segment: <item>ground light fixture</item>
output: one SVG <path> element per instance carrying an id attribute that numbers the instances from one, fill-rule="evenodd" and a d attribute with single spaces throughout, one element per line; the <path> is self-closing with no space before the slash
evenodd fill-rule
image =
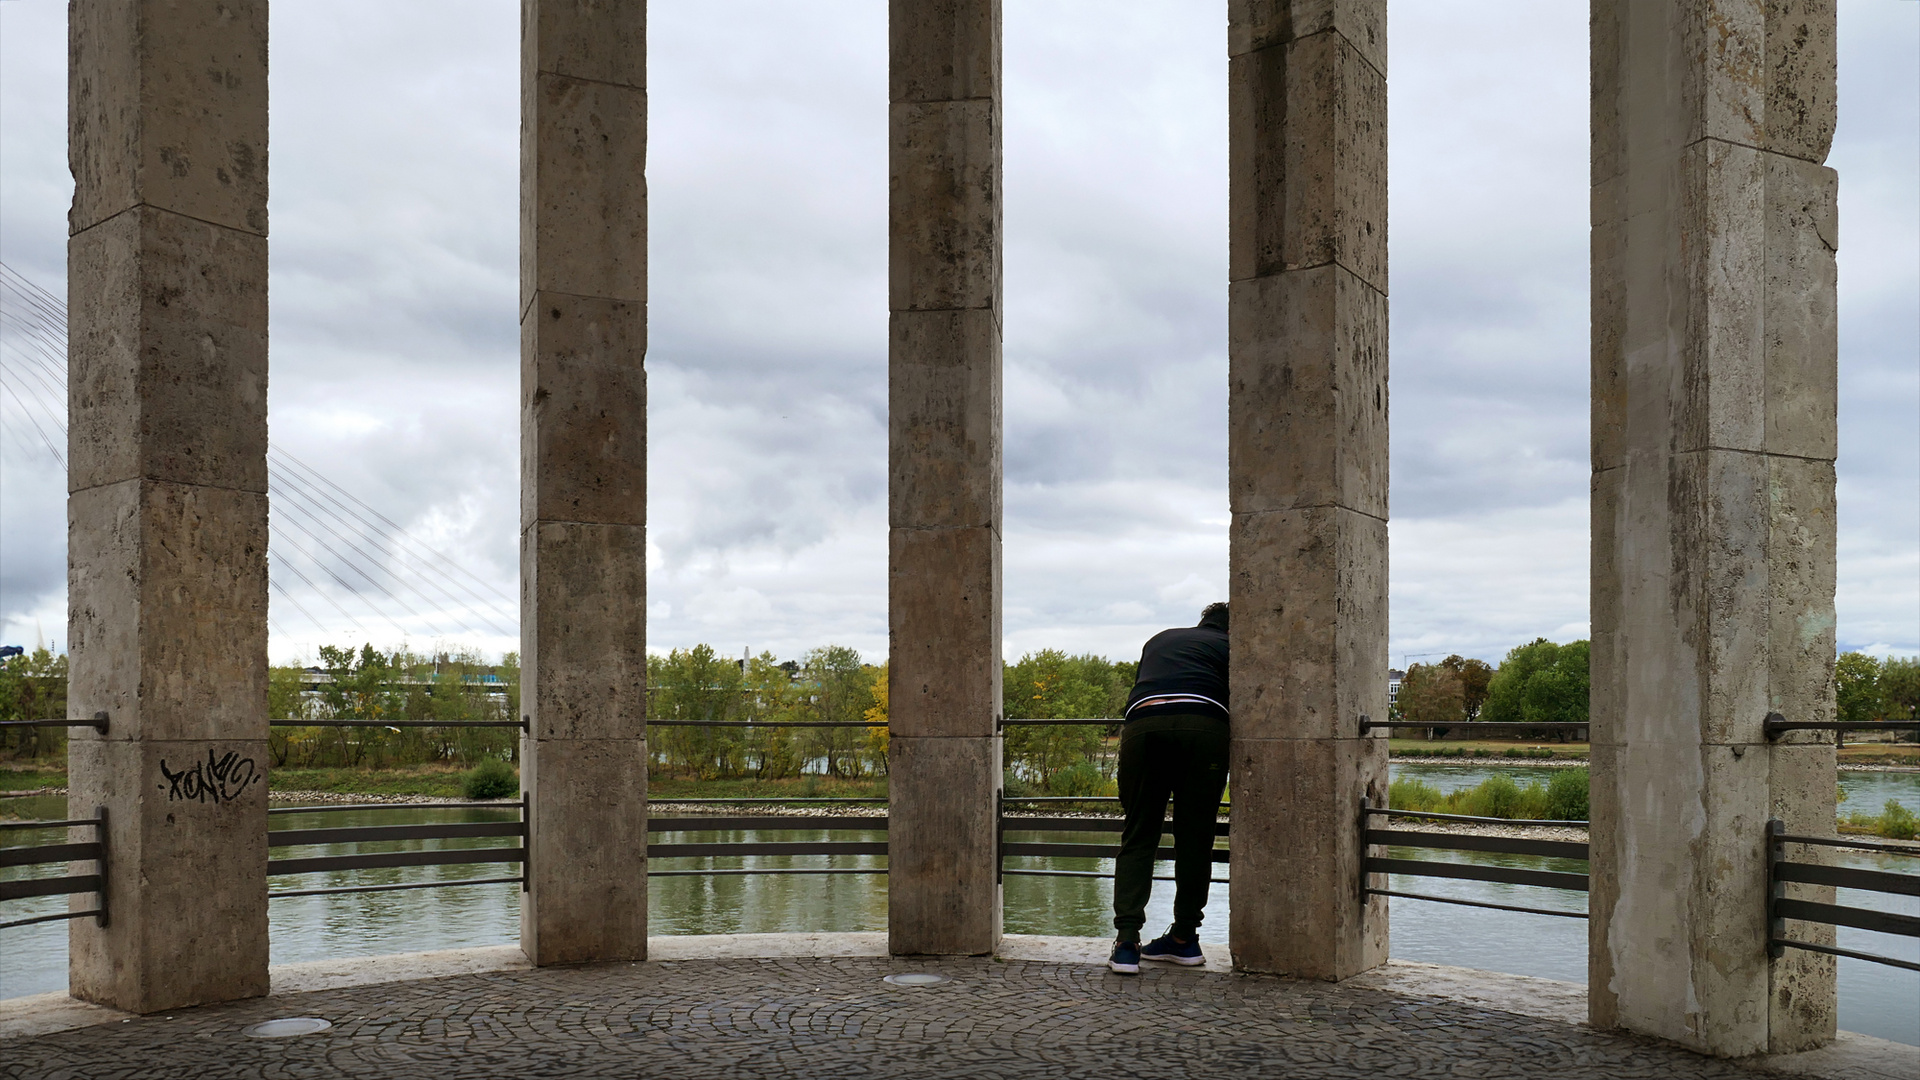
<path id="1" fill-rule="evenodd" d="M 884 977 L 884 981 L 899 986 L 918 987 L 940 985 L 950 981 L 950 977 L 942 973 L 922 971 L 891 974 Z"/>
<path id="2" fill-rule="evenodd" d="M 295 1017 L 270 1020 L 244 1028 L 243 1035 L 255 1038 L 288 1038 L 318 1033 L 332 1028 L 330 1021 L 315 1017 Z"/>

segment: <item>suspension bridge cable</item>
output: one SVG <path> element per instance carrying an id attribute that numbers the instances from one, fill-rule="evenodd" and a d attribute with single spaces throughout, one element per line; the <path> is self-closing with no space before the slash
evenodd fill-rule
<path id="1" fill-rule="evenodd" d="M 439 607 L 441 603 L 411 579 L 397 574 L 387 565 L 388 559 L 371 554 L 354 542 L 354 537 L 338 528 L 338 514 L 329 516 L 324 506 L 319 504 L 312 492 L 283 470 L 271 474 L 275 487 L 289 498 L 283 507 L 289 511 L 298 510 L 327 530 L 401 587 L 412 591 L 429 605 Z M 457 608 L 471 604 L 441 588 L 442 595 Z M 478 633 L 456 615 L 451 616 L 469 633 Z M 508 633 L 496 626 L 490 626 L 495 633 Z M 379 537 L 367 537 L 378 546 Z M 380 555 L 391 555 L 383 549 Z"/>
<path id="2" fill-rule="evenodd" d="M 421 541 L 377 509 L 280 446 L 269 444 L 269 462 L 282 466 L 269 472 L 269 488 L 283 495 L 281 524 L 269 533 L 360 601 L 373 615 L 405 635 L 409 632 L 366 592 L 333 570 L 333 563 L 342 564 L 438 637 L 440 628 L 374 575 L 382 575 L 435 610 L 446 600 L 455 609 L 439 611 L 470 634 L 479 632 L 462 617 L 463 610 L 496 634 L 507 634 L 494 617 L 511 626 L 518 617 L 505 593 L 451 557 Z M 23 414 L 64 469 L 66 458 L 41 422 L 40 412 L 65 436 L 64 412 L 46 400 L 66 398 L 66 302 L 0 262 L 0 326 L 15 331 L 8 342 L 17 361 L 6 365 L 14 373 L 5 388 L 18 402 Z M 358 632 L 358 620 L 302 570 L 296 557 L 269 561 L 269 580 L 275 591 L 323 633 L 326 625 L 305 608 L 270 571 L 283 568 L 328 602 Z M 352 555 L 339 551 L 323 532 L 350 550 Z M 334 563 L 317 555 L 307 544 L 319 546 Z M 409 572 L 404 576 L 391 564 L 396 561 Z M 371 555 L 363 545 L 370 545 L 382 554 Z"/>

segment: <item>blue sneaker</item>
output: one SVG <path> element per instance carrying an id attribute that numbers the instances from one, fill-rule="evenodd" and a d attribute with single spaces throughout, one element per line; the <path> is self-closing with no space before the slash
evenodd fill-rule
<path id="1" fill-rule="evenodd" d="M 1138 951 L 1141 960 L 1169 962 L 1187 966 L 1204 965 L 1206 959 L 1197 938 L 1184 942 L 1178 941 L 1170 931 Z"/>
<path id="2" fill-rule="evenodd" d="M 1109 968 L 1115 972 L 1125 974 L 1138 974 L 1141 954 L 1137 941 L 1116 941 L 1114 948 L 1108 962 Z"/>

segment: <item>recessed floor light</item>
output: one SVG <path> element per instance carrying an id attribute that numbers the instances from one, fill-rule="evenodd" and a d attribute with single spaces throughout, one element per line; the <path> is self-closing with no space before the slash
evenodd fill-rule
<path id="1" fill-rule="evenodd" d="M 895 985 L 906 986 L 930 986 L 942 984 L 950 981 L 949 976 L 933 972 L 909 972 L 889 975 L 884 977 L 884 981 Z"/>
<path id="2" fill-rule="evenodd" d="M 245 1028 L 243 1032 L 246 1036 L 258 1038 L 285 1038 L 313 1034 L 330 1029 L 332 1025 L 328 1020 L 312 1017 L 297 1017 L 271 1020 Z"/>

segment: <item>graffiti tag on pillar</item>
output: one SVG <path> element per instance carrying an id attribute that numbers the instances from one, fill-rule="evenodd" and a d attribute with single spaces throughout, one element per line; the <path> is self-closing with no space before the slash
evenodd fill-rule
<path id="1" fill-rule="evenodd" d="M 160 760 L 160 770 L 167 783 L 162 785 L 168 792 L 168 801 L 225 802 L 238 798 L 249 786 L 262 779 L 251 758 L 243 758 L 231 751 L 218 758 L 210 748 L 206 761 L 177 771 L 170 770 L 165 759 Z"/>

